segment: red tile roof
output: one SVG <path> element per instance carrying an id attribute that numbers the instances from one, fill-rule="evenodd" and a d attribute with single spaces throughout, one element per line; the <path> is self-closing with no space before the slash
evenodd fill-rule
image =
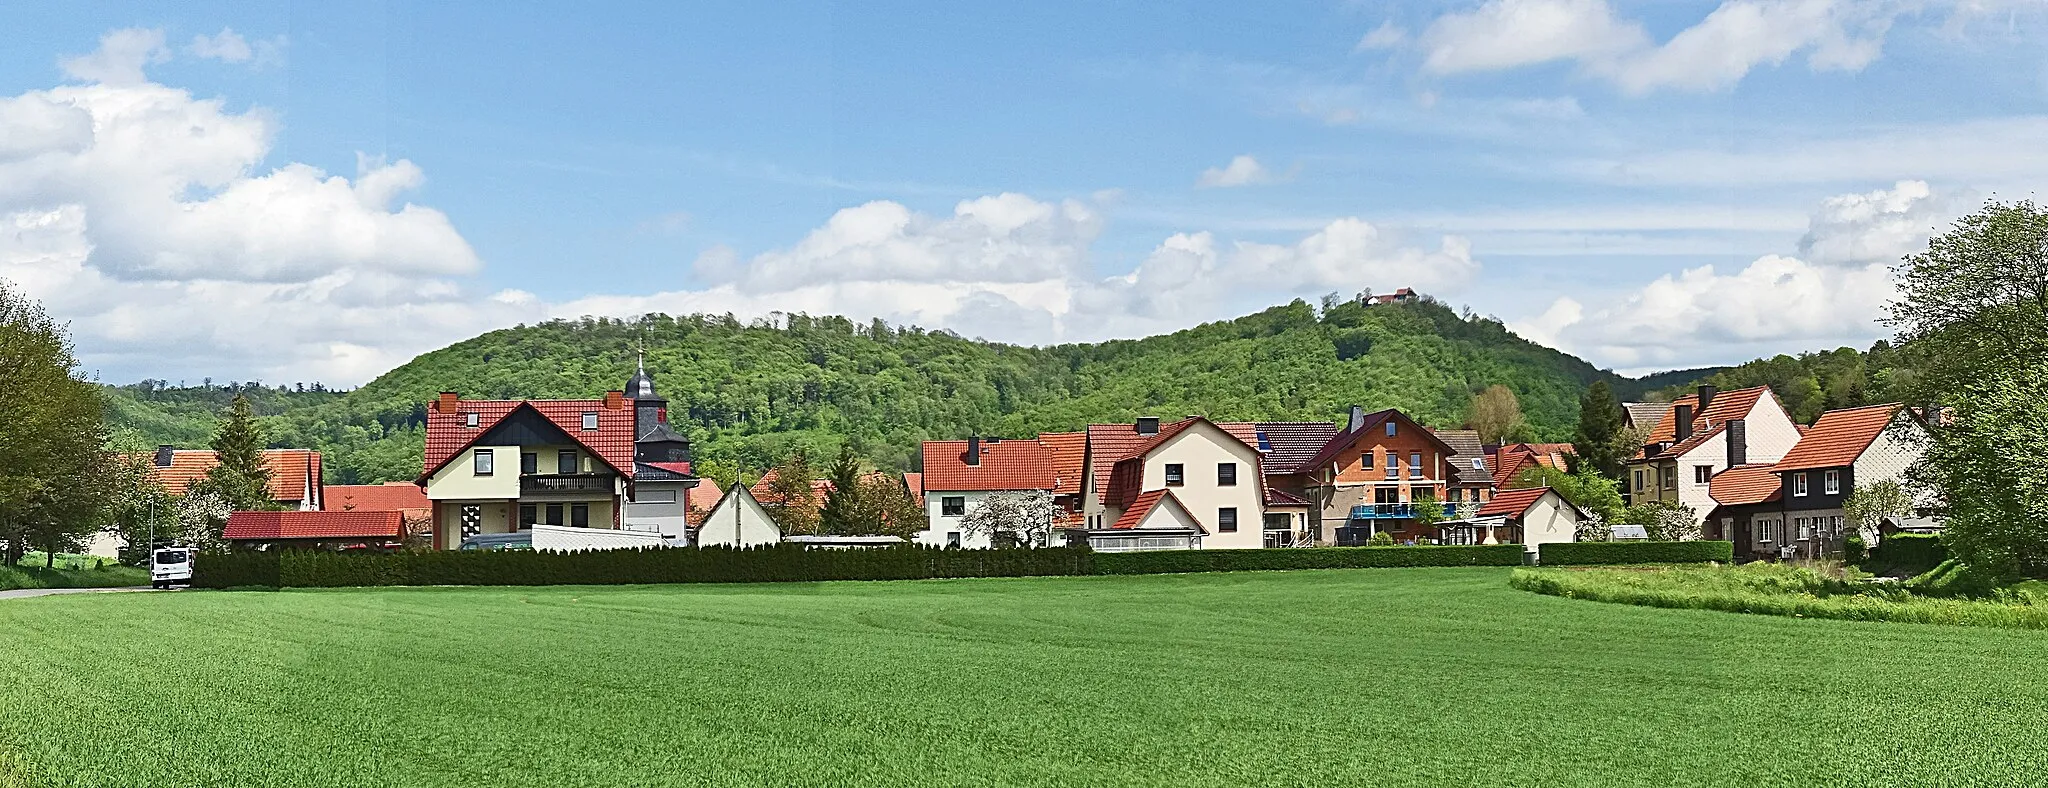
<path id="1" fill-rule="evenodd" d="M 1186 511 L 1185 507 L 1172 495 L 1171 491 L 1162 489 L 1141 493 L 1111 526 L 1112 529 L 1126 530 L 1138 528 L 1154 509 L 1169 502 L 1174 506 Z"/>
<path id="2" fill-rule="evenodd" d="M 1779 499 L 1781 495 L 1781 480 L 1771 464 L 1750 464 L 1730 468 L 1713 476 L 1709 485 L 1710 496 L 1719 505 L 1738 505 L 1762 503 Z"/>
<path id="3" fill-rule="evenodd" d="M 1566 455 L 1576 452 L 1574 445 L 1566 443 L 1519 443 L 1500 446 L 1495 450 L 1492 476 L 1494 485 L 1498 488 L 1513 485 L 1520 475 L 1530 468 L 1536 466 L 1547 467 L 1559 470 L 1569 470 Z"/>
<path id="4" fill-rule="evenodd" d="M 269 449 L 263 451 L 263 462 L 269 473 L 269 489 L 273 500 L 283 502 L 300 502 L 306 500 L 309 480 L 317 487 L 324 470 L 320 452 L 303 449 Z M 174 450 L 169 467 L 151 466 L 156 479 L 172 494 L 182 494 L 194 483 L 205 477 L 206 473 L 219 463 L 216 452 L 209 450 Z"/>
<path id="5" fill-rule="evenodd" d="M 1104 503 L 1129 507 L 1142 486 L 1144 457 L 1198 423 L 1207 423 L 1221 430 L 1257 453 L 1257 433 L 1255 425 L 1246 423 L 1214 423 L 1200 417 L 1191 417 L 1181 421 L 1163 425 L 1158 433 L 1131 447 L 1127 455 L 1114 463 L 1110 470 L 1108 487 L 1102 492 Z M 1256 466 L 1252 470 L 1257 477 L 1255 482 L 1264 487 L 1263 467 Z"/>
<path id="6" fill-rule="evenodd" d="M 1037 439 L 981 441 L 979 465 L 969 466 L 966 461 L 967 440 L 927 441 L 922 444 L 924 489 L 938 492 L 1014 490 L 1053 490 L 1055 483 L 1053 450 Z"/>
<path id="7" fill-rule="evenodd" d="M 1670 407 L 1645 439 L 1645 443 L 1669 443 L 1677 440 L 1677 405 L 1695 406 L 1692 434 L 1686 443 L 1693 444 L 1685 450 L 1698 446 L 1702 432 L 1710 434 L 1715 428 L 1733 419 L 1746 417 L 1764 395 L 1774 396 L 1767 385 L 1714 393 L 1704 413 L 1697 410 L 1697 394 L 1690 394 L 1674 399 Z M 1677 456 L 1685 452 L 1666 451 L 1657 456 L 1662 457 Z"/>
<path id="8" fill-rule="evenodd" d="M 1112 474 L 1117 463 L 1140 456 L 1163 443 L 1198 420 L 1208 421 L 1197 416 L 1175 422 L 1162 424 L 1158 433 L 1148 436 L 1137 435 L 1135 424 L 1102 424 L 1090 425 L 1086 434 L 1095 488 L 1100 500 L 1109 501 Z M 1258 426 L 1253 423 L 1225 422 L 1209 422 L 1257 451 Z"/>
<path id="9" fill-rule="evenodd" d="M 1552 490 L 1548 487 L 1502 490 L 1498 492 L 1484 505 L 1477 511 L 1476 516 L 1498 516 L 1519 517 Z"/>
<path id="10" fill-rule="evenodd" d="M 1269 487 L 1264 490 L 1264 502 L 1267 507 L 1307 507 L 1311 505 L 1308 501 L 1284 491 Z"/>
<path id="11" fill-rule="evenodd" d="M 1042 433 L 1038 439 L 1050 452 L 1054 482 L 1052 492 L 1056 495 L 1080 494 L 1083 487 L 1082 480 L 1088 435 L 1084 432 Z"/>
<path id="12" fill-rule="evenodd" d="M 923 500 L 925 490 L 922 472 L 905 472 L 903 476 L 904 485 L 912 497 L 920 501 Z"/>
<path id="13" fill-rule="evenodd" d="M 398 538 L 402 536 L 403 519 L 400 512 L 324 511 L 256 512 L 231 512 L 226 524 L 225 538 L 229 540 L 268 540 L 330 538 Z"/>
<path id="14" fill-rule="evenodd" d="M 507 417 L 522 407 L 530 407 L 615 471 L 630 477 L 633 472 L 634 417 L 631 400 L 453 400 L 429 402 L 422 480 L 432 475 Z M 582 428 L 582 413 L 595 412 L 599 414 L 598 430 L 585 432 Z M 468 413 L 478 413 L 479 425 L 473 429 L 465 425 Z"/>
<path id="15" fill-rule="evenodd" d="M 750 493 L 765 506 L 777 506 L 787 504 L 772 492 L 771 487 L 779 477 L 779 470 L 771 469 L 766 472 L 753 484 L 749 486 Z M 814 479 L 810 482 L 813 507 L 822 507 L 827 496 L 836 486 L 830 479 Z"/>
<path id="16" fill-rule="evenodd" d="M 1383 425 L 1392 419 L 1408 424 L 1409 429 L 1416 430 L 1438 446 L 1444 456 L 1455 456 L 1458 452 L 1457 448 L 1447 443 L 1443 437 L 1415 422 L 1397 409 L 1387 409 L 1364 415 L 1362 424 L 1357 431 L 1345 430 L 1339 432 L 1309 460 L 1302 463 L 1298 471 L 1303 472 L 1315 472 L 1361 438 L 1380 433 Z"/>
<path id="17" fill-rule="evenodd" d="M 1903 406 L 1896 403 L 1825 412 L 1777 464 L 1776 468 L 1781 471 L 1823 468 L 1852 465 L 1895 419 Z"/>
<path id="18" fill-rule="evenodd" d="M 692 463 L 687 461 L 680 462 L 650 462 L 638 463 L 674 473 L 687 476 L 692 475 Z"/>
<path id="19" fill-rule="evenodd" d="M 421 487 L 411 482 L 391 482 L 377 485 L 333 485 L 326 487 L 323 497 L 322 511 L 399 512 L 410 515 L 423 515 L 431 511 L 431 504 Z"/>
<path id="20" fill-rule="evenodd" d="M 704 517 L 716 504 L 719 499 L 723 497 L 723 492 L 717 482 L 711 479 L 700 477 L 696 486 L 685 489 L 685 515 L 686 523 L 692 526 L 700 526 Z"/>

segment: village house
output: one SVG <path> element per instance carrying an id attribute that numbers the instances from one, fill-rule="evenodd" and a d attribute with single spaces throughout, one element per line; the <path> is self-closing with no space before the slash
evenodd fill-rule
<path id="1" fill-rule="evenodd" d="M 1248 423 L 1219 424 L 1197 415 L 1164 425 L 1157 418 L 1141 418 L 1128 425 L 1093 425 L 1089 426 L 1081 529 L 1091 547 L 1101 550 L 1162 549 L 1171 544 L 1208 548 L 1258 548 L 1266 546 L 1264 522 L 1268 499 L 1256 426 Z"/>
<path id="2" fill-rule="evenodd" d="M 1448 497 L 1445 502 L 1452 504 L 1461 514 L 1476 510 L 1490 498 L 1498 487 L 1492 474 L 1491 460 L 1478 431 L 1469 429 L 1435 429 L 1430 431 L 1455 451 L 1447 460 L 1454 472 L 1452 479 L 1447 482 Z"/>
<path id="3" fill-rule="evenodd" d="M 781 528 L 770 512 L 753 494 L 747 485 L 735 484 L 703 514 L 691 540 L 696 546 L 752 547 L 776 544 L 784 539 Z"/>
<path id="4" fill-rule="evenodd" d="M 1438 520 L 1456 517 L 1455 505 L 1447 503 L 1449 487 L 1458 477 L 1449 460 L 1459 451 L 1399 411 L 1391 409 L 1369 414 L 1354 405 L 1346 428 L 1301 467 L 1311 478 L 1307 493 L 1312 506 L 1317 543 L 1363 544 L 1375 534 L 1386 533 L 1398 541 L 1434 541 L 1437 530 L 1416 522 L 1417 506 L 1439 506 Z"/>
<path id="5" fill-rule="evenodd" d="M 1497 446 L 1487 453 L 1490 459 L 1488 466 L 1492 484 L 1495 489 L 1506 489 L 1523 485 L 1522 478 L 1526 472 L 1539 467 L 1569 472 L 1570 457 L 1576 450 L 1571 443 L 1514 443 Z"/>
<path id="6" fill-rule="evenodd" d="M 1578 526 L 1591 517 L 1549 486 L 1499 491 L 1469 519 L 1444 525 L 1445 542 L 1449 544 L 1523 544 L 1527 554 L 1536 554 L 1541 544 L 1576 541 Z"/>
<path id="7" fill-rule="evenodd" d="M 268 488 L 273 502 L 283 508 L 301 511 L 317 511 L 322 509 L 324 488 L 322 458 L 318 451 L 302 449 L 267 449 L 262 452 L 262 463 L 269 475 Z M 152 472 L 157 482 L 171 495 L 182 495 L 220 462 L 215 451 L 179 449 L 165 445 L 157 448 L 153 456 Z"/>
<path id="8" fill-rule="evenodd" d="M 619 389 L 594 400 L 465 400 L 453 392 L 445 392 L 429 405 L 423 471 L 416 481 L 432 502 L 433 544 L 438 549 L 456 549 L 472 535 L 524 531 L 536 525 L 605 529 L 628 527 L 679 539 L 685 518 L 680 495 L 697 481 L 689 472 L 688 442 L 666 428 L 665 403 L 653 394 L 652 383 L 642 371 L 628 384 L 647 399 L 641 404 Z M 645 500 L 635 497 L 644 479 L 648 494 Z M 630 507 L 644 503 L 652 508 L 640 511 Z"/>
<path id="9" fill-rule="evenodd" d="M 1713 385 L 1701 385 L 1695 393 L 1675 399 L 1647 438 L 1643 449 L 1628 461 L 1626 488 L 1635 504 L 1661 500 L 1690 508 L 1695 524 L 1703 526 L 1716 503 L 1709 488 L 1714 475 L 1734 466 L 1777 462 L 1800 441 L 1800 431 L 1767 385 L 1719 393 Z"/>
<path id="10" fill-rule="evenodd" d="M 1068 435 L 1053 433 L 1034 439 L 1005 440 L 998 438 L 971 437 L 965 440 L 927 441 L 922 444 L 922 472 L 918 475 L 929 525 L 913 537 L 914 542 L 937 547 L 982 548 L 996 546 L 997 535 L 972 531 L 964 525 L 968 514 L 993 493 L 1041 491 L 1055 496 L 1055 504 L 1060 503 L 1059 489 L 1078 489 L 1079 463 Z M 1062 483 L 1055 451 L 1056 444 L 1066 450 L 1062 456 L 1068 456 L 1067 479 Z M 1046 529 L 1063 522 L 1070 505 Z"/>

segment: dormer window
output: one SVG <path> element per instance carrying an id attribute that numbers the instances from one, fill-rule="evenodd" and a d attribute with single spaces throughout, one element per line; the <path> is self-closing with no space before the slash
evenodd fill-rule
<path id="1" fill-rule="evenodd" d="M 582 420 L 581 427 L 583 431 L 594 431 L 598 429 L 598 418 L 599 414 L 596 412 L 584 412 L 581 416 Z"/>
<path id="2" fill-rule="evenodd" d="M 466 428 L 474 429 L 479 427 L 480 421 L 480 417 L 477 412 L 464 413 L 464 423 Z"/>

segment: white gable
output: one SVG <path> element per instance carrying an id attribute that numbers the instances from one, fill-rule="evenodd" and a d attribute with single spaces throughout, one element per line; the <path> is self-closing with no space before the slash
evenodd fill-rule
<path id="1" fill-rule="evenodd" d="M 1172 494 L 1163 497 L 1140 521 L 1135 528 L 1142 530 L 1190 530 L 1200 533 L 1206 533 L 1200 524 L 1182 504 Z"/>
<path id="2" fill-rule="evenodd" d="M 774 544 L 782 540 L 780 529 L 768 512 L 743 484 L 735 483 L 705 517 L 697 533 L 696 544 L 700 546 L 752 546 Z"/>

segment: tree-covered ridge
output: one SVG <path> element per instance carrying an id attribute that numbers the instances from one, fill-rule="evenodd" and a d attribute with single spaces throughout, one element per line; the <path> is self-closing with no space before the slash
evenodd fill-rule
<path id="1" fill-rule="evenodd" d="M 1724 389 L 1748 388 L 1760 385 L 1770 385 L 1795 421 L 1809 425 L 1825 411 L 1874 404 L 1897 402 L 1923 404 L 1939 399 L 1928 388 L 1919 369 L 1924 362 L 1917 344 L 1897 345 L 1881 339 L 1865 352 L 1850 347 L 1759 359 L 1715 372 L 1703 381 Z M 1655 393 L 1664 400 L 1688 392 L 1685 383 Z"/>
<path id="2" fill-rule="evenodd" d="M 1352 404 L 1400 408 L 1428 425 L 1459 426 L 1475 392 L 1499 383 L 1515 391 L 1535 438 L 1564 441 L 1574 431 L 1581 392 L 1593 380 L 1607 380 L 1622 397 L 1641 396 L 1644 387 L 1568 355 L 1521 339 L 1495 320 L 1453 310 L 1432 300 L 1369 307 L 1327 299 L 1321 308 L 1299 301 L 1251 315 L 1145 339 L 1032 348 L 968 339 L 947 332 L 798 314 L 745 322 L 726 314 L 556 321 L 495 331 L 428 353 L 347 394 L 264 391 L 251 397 L 271 443 L 324 451 L 332 483 L 358 483 L 410 478 L 419 471 L 425 402 L 444 389 L 474 398 L 584 398 L 623 385 L 640 347 L 678 428 L 690 434 L 702 466 L 763 469 L 799 447 L 830 457 L 844 441 L 885 468 L 910 468 L 921 440 L 979 434 L 1016 437 L 1150 415 L 1200 414 L 1229 420 L 1335 420 Z M 116 389 L 113 418 L 161 442 L 201 446 L 214 429 L 213 411 L 186 399 L 140 396 Z"/>

